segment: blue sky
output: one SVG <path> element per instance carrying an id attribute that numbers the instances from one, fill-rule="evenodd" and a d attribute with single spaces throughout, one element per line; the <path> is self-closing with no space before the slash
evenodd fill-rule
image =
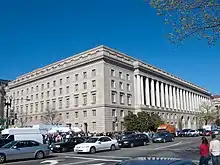
<path id="1" fill-rule="evenodd" d="M 164 24 L 164 19 L 157 16 L 155 10 L 150 7 L 144 0 L 64 0 L 9 0 L 0 2 L 0 55 L 1 59 L 0 72 L 0 78 L 5 79 L 13 79 L 22 74 L 33 70 L 85 50 L 101 45 L 105 45 L 142 60 L 158 67 L 173 74 L 207 89 L 215 94 L 220 92 L 220 78 L 219 74 L 220 70 L 220 49 L 219 45 L 210 49 L 205 42 L 194 39 L 189 39 L 179 48 L 169 42 L 165 37 L 170 31 L 169 27 Z"/>

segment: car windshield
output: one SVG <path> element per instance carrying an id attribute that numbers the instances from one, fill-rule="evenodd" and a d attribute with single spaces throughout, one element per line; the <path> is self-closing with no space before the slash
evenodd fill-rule
<path id="1" fill-rule="evenodd" d="M 10 142 L 3 146 L 2 148 L 10 148 L 16 144 L 18 142 L 15 141 L 11 141 L 13 142 Z"/>
<path id="2" fill-rule="evenodd" d="M 9 135 L 10 134 L 5 134 L 1 135 L 1 137 L 2 139 L 6 139 Z"/>
<path id="3" fill-rule="evenodd" d="M 86 139 L 85 143 L 93 143 L 98 142 L 96 141 L 100 138 L 91 138 L 87 140 Z"/>
<path id="4" fill-rule="evenodd" d="M 130 135 L 119 136 L 121 137 L 118 139 L 124 140 L 122 139 L 127 139 L 134 138 L 134 135 L 130 134 Z"/>
<path id="5" fill-rule="evenodd" d="M 154 133 L 154 137 L 159 137 L 164 136 L 164 133 L 160 132 L 159 132 L 155 134 Z"/>
<path id="6" fill-rule="evenodd" d="M 191 130 L 190 132 L 195 132 L 195 130 Z"/>

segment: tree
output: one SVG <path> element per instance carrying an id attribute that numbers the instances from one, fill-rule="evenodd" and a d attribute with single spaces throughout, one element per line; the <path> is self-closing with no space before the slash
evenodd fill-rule
<path id="1" fill-rule="evenodd" d="M 138 126 L 138 122 L 137 115 L 133 114 L 134 113 L 129 113 L 128 115 L 124 117 L 124 127 L 125 127 L 127 131 L 133 131 L 138 129 L 137 124 Z"/>
<path id="2" fill-rule="evenodd" d="M 22 128 L 25 127 L 28 121 L 28 117 L 27 113 L 20 113 L 20 115 L 19 115 L 17 120 L 16 118 L 16 122 L 18 126 Z"/>
<path id="3" fill-rule="evenodd" d="M 51 109 L 53 110 L 49 109 L 46 109 L 43 115 L 43 122 L 47 124 L 55 125 L 59 123 L 61 119 L 59 113 L 58 115 L 58 111 Z"/>
<path id="4" fill-rule="evenodd" d="M 207 40 L 209 45 L 214 45 L 220 38 L 220 0 L 150 0 L 150 4 L 156 9 L 159 16 L 165 16 L 165 23 L 171 25 L 173 32 L 168 35 L 169 39 L 175 44 L 179 44 L 189 37 L 195 36 L 199 39 L 203 39 Z"/>
<path id="5" fill-rule="evenodd" d="M 151 114 L 149 117 L 148 126 L 149 130 L 156 131 L 160 124 L 163 124 L 164 122 L 160 117 L 158 114 L 152 113 Z"/>
<path id="6" fill-rule="evenodd" d="M 220 119 L 216 119 L 215 124 L 218 126 L 220 126 Z"/>

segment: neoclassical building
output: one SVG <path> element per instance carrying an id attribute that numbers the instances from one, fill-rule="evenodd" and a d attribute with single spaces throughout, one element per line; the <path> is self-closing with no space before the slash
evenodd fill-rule
<path id="1" fill-rule="evenodd" d="M 127 115 L 130 111 L 136 113 L 140 111 L 147 111 L 159 114 L 165 122 L 179 126 L 178 122 L 181 121 L 181 127 L 186 128 L 196 128 L 198 123 L 196 115 L 199 111 L 199 106 L 202 102 L 210 99 L 211 95 L 208 91 L 202 88 L 155 67 L 145 63 L 139 60 L 105 46 L 101 46 L 78 54 L 23 75 L 22 75 L 15 80 L 9 83 L 10 93 L 13 99 L 13 108 L 17 118 L 15 124 L 20 125 L 19 121 L 25 118 L 26 124 L 30 125 L 42 123 L 46 111 L 58 111 L 59 123 L 80 127 L 91 132 L 99 132 L 118 131 L 123 130 L 123 117 Z"/>

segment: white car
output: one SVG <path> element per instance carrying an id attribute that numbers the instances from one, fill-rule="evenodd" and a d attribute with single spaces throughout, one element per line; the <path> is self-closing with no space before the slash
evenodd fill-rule
<path id="1" fill-rule="evenodd" d="M 89 139 L 83 143 L 79 144 L 75 146 L 74 151 L 77 153 L 82 152 L 95 153 L 96 151 L 111 150 L 113 151 L 114 150 L 117 148 L 118 148 L 118 144 L 117 140 L 114 140 L 109 137 L 105 136 L 101 136 L 99 137 L 93 137 Z"/>

